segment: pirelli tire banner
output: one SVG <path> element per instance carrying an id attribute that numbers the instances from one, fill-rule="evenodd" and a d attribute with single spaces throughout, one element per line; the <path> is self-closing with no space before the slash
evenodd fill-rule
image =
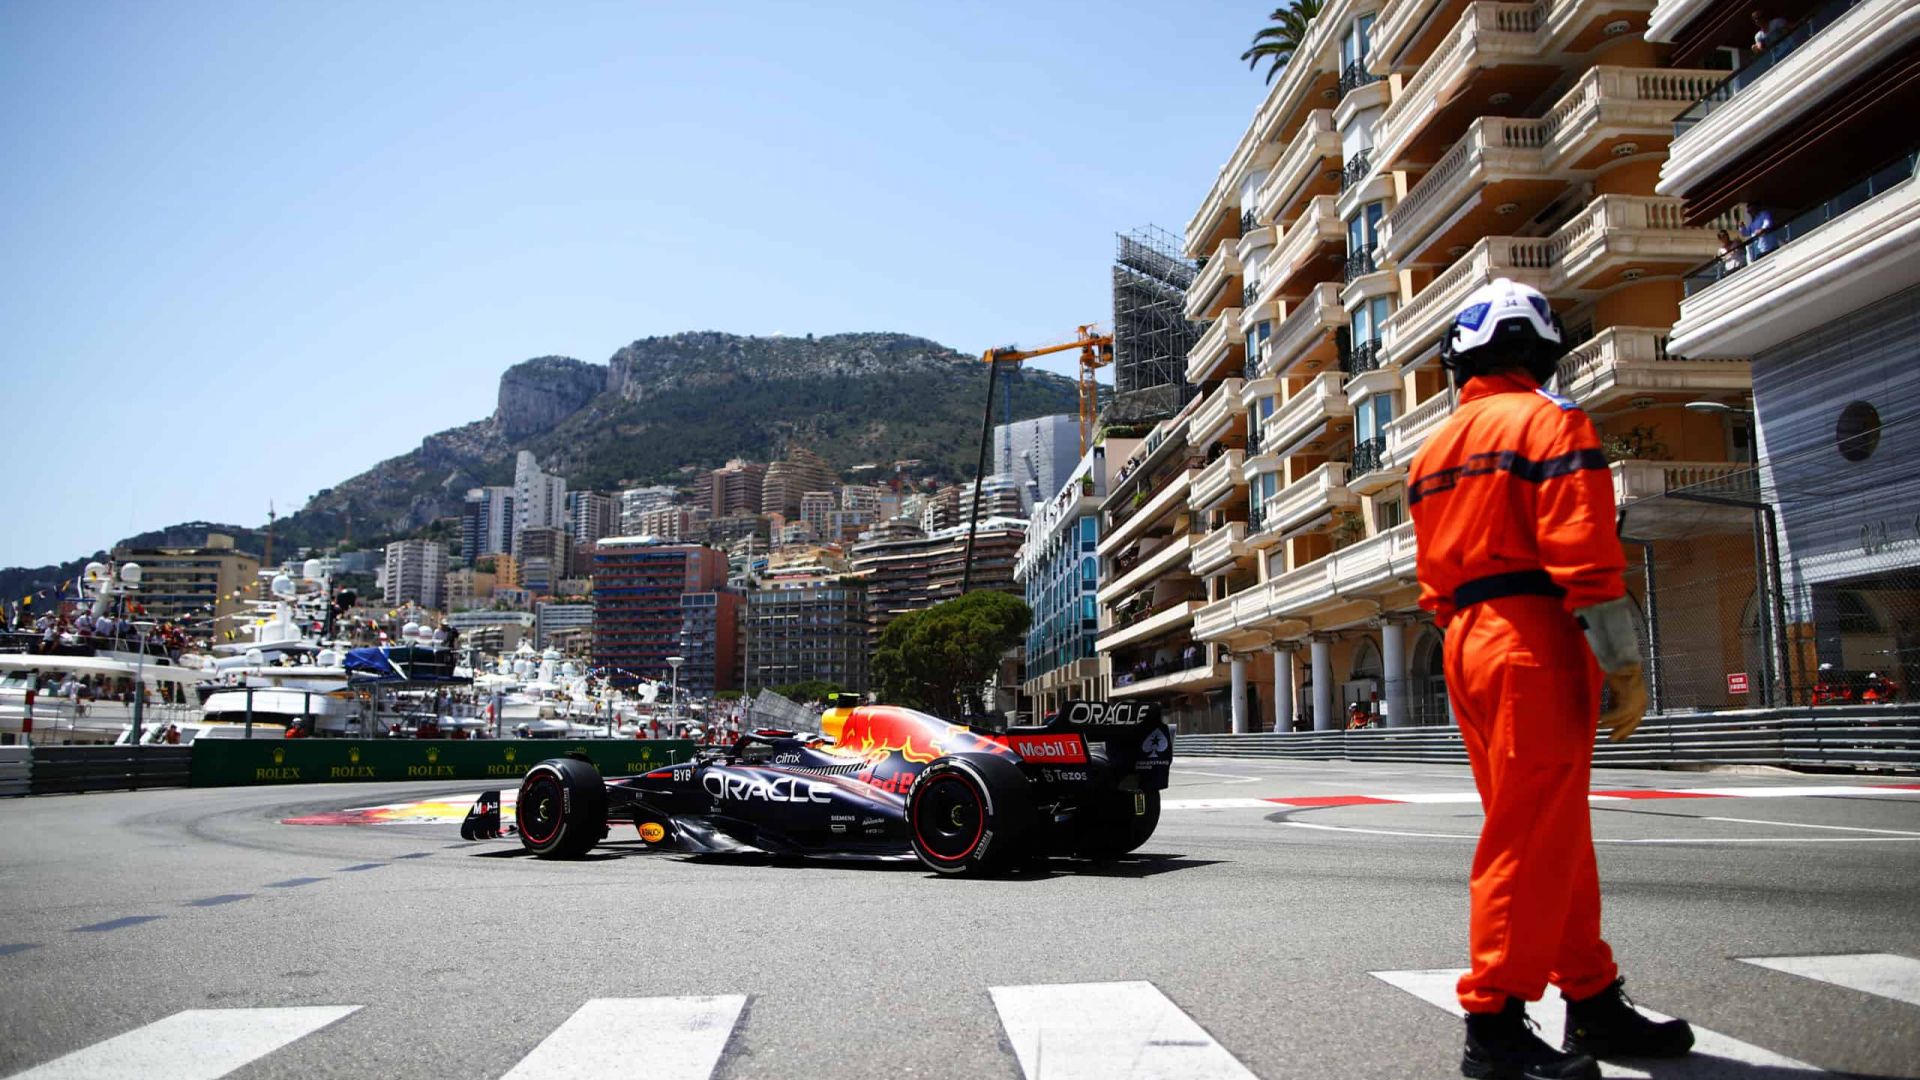
<path id="1" fill-rule="evenodd" d="M 586 756 L 605 777 L 639 774 L 661 766 L 691 760 L 695 744 L 684 740 L 407 740 L 265 739 L 198 739 L 191 745 L 191 785 L 222 786 L 416 780 L 487 780 L 504 787 L 517 782 L 534 763 L 576 751 Z"/>

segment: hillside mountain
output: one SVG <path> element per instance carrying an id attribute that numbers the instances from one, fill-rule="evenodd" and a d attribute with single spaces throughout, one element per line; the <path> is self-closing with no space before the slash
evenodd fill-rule
<path id="1" fill-rule="evenodd" d="M 520 362 L 501 375 L 496 409 L 490 417 L 425 437 L 421 446 L 323 490 L 276 528 L 281 543 L 315 545 L 405 535 L 458 512 L 468 487 L 511 481 L 514 453 L 532 449 L 548 471 L 567 477 L 570 488 L 607 490 L 652 483 L 688 483 L 693 471 L 718 467 L 732 456 L 771 462 L 793 446 L 815 450 L 837 468 L 922 458 L 920 474 L 953 481 L 972 476 L 986 376 L 978 359 L 913 335 L 856 332 L 819 337 L 743 337 L 713 331 L 639 339 L 615 352 L 606 365 L 551 355 Z M 1026 369 L 1015 377 L 1010 412 L 1015 419 L 1075 411 L 1077 399 L 1072 379 Z M 0 571 L 0 597 L 58 581 L 64 566 Z M 262 530 L 192 524 L 157 531 L 171 543 L 197 543 L 207 531 L 233 531 L 246 540 Z"/>

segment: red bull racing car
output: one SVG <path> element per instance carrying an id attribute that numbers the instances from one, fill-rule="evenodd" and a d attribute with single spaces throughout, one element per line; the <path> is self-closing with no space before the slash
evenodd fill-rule
<path id="1" fill-rule="evenodd" d="M 752 853 L 836 857 L 914 857 L 943 874 L 983 874 L 1052 855 L 1109 858 L 1135 850 L 1155 829 L 1172 756 L 1172 735 L 1151 703 L 1074 702 L 1042 725 L 993 731 L 955 724 L 922 712 L 888 705 L 828 710 L 819 735 L 765 729 L 743 735 L 729 748 L 704 748 L 695 760 L 634 776 L 602 778 L 590 762 L 577 757 L 549 759 L 529 769 L 518 791 L 514 825 L 502 826 L 500 791 L 480 795 L 462 827 L 462 837 L 479 840 L 516 832 L 526 850 L 543 858 L 579 858 L 607 838 L 613 826 L 632 826 L 646 845 L 692 853 Z"/>

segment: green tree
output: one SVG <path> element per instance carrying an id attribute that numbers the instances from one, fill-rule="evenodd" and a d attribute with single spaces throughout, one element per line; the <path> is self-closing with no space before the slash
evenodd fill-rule
<path id="1" fill-rule="evenodd" d="M 791 701 L 800 702 L 825 701 L 832 695 L 844 692 L 843 687 L 833 682 L 815 679 L 775 688 L 775 692 Z"/>
<path id="2" fill-rule="evenodd" d="M 1271 62 L 1265 80 L 1270 84 L 1278 73 L 1283 69 L 1306 39 L 1311 21 L 1320 14 L 1324 0 L 1291 0 L 1287 7 L 1275 9 L 1269 17 L 1271 24 L 1255 34 L 1252 46 L 1240 58 L 1249 62 L 1250 69 L 1256 70 L 1263 59 Z"/>
<path id="3" fill-rule="evenodd" d="M 971 712 L 967 702 L 976 701 L 1005 652 L 1021 643 L 1030 624 L 1031 610 L 1022 600 L 1007 593 L 980 590 L 895 619 L 882 634 L 872 659 L 872 670 L 882 701 L 956 717 Z"/>

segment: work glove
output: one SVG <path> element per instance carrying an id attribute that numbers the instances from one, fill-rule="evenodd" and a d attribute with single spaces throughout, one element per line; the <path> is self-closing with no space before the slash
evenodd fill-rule
<path id="1" fill-rule="evenodd" d="M 1600 729 L 1608 732 L 1609 741 L 1618 742 L 1630 736 L 1642 722 L 1648 702 L 1648 694 L 1640 663 L 1635 663 L 1606 675 L 1606 685 L 1612 704 L 1601 713 L 1598 724 Z"/>

